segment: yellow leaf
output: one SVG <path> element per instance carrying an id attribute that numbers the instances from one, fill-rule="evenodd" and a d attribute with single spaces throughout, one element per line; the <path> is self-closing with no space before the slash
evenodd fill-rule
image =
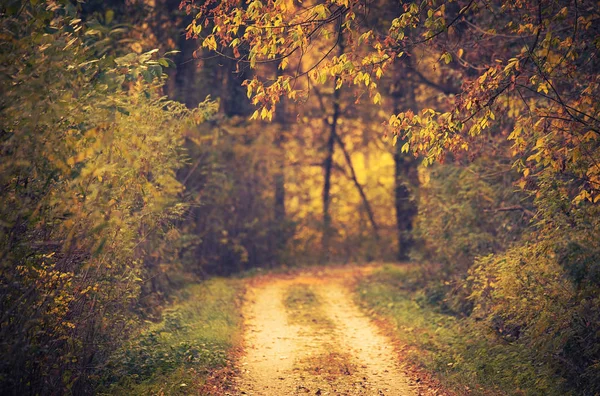
<path id="1" fill-rule="evenodd" d="M 322 19 L 325 19 L 327 15 L 327 11 L 326 7 L 322 4 L 317 5 L 314 10 L 317 16 Z"/>
<path id="2" fill-rule="evenodd" d="M 134 43 L 130 45 L 131 49 L 136 53 L 141 54 L 143 50 L 143 48 L 141 44 L 137 42 Z"/>
<path id="3" fill-rule="evenodd" d="M 209 48 L 211 50 L 216 50 L 217 48 L 217 44 L 214 36 L 213 35 L 209 35 L 202 43 L 203 47 Z"/>
<path id="4" fill-rule="evenodd" d="M 441 59 L 446 63 L 444 64 L 448 64 L 452 61 L 452 57 L 450 53 L 448 52 L 446 52 L 442 54 Z"/>
<path id="5" fill-rule="evenodd" d="M 377 93 L 376 93 L 373 99 L 373 103 L 376 104 L 382 103 L 381 102 L 381 96 L 379 92 Z"/>
<path id="6" fill-rule="evenodd" d="M 280 64 L 279 67 L 281 70 L 285 70 L 289 62 L 288 58 L 287 57 L 282 59 Z"/>

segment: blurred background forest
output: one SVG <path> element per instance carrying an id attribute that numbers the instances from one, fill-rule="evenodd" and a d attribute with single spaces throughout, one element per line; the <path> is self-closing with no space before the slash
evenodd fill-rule
<path id="1" fill-rule="evenodd" d="M 283 58 L 264 53 L 254 61 L 240 62 L 254 48 L 219 37 L 219 2 L 209 2 L 214 17 L 201 21 L 190 3 L 177 0 L 7 1 L 0 4 L 0 259 L 0 387 L 5 394 L 90 394 L 105 380 L 109 358 L 143 320 L 156 318 L 165 302 L 183 285 L 217 275 L 231 275 L 259 268 L 351 262 L 414 261 L 424 267 L 413 287 L 421 290 L 424 302 L 466 321 L 482 322 L 503 342 L 517 343 L 532 351 L 532 360 L 549 364 L 566 392 L 591 395 L 600 393 L 600 191 L 599 73 L 600 28 L 597 2 L 545 0 L 508 5 L 500 1 L 402 3 L 387 1 L 369 3 L 361 24 L 344 26 L 347 14 L 336 15 L 336 6 L 350 8 L 354 2 L 327 2 L 327 9 L 309 3 L 303 5 L 333 24 L 333 31 L 311 42 L 310 51 Z M 377 34 L 365 32 L 389 29 L 404 14 L 403 32 L 387 43 L 396 56 L 379 59 L 384 69 L 361 72 Z M 436 45 L 400 47 L 404 36 L 415 38 L 439 28 L 441 19 L 455 27 Z M 280 81 L 276 110 L 255 97 L 261 86 L 251 81 Z M 457 126 L 449 115 L 457 107 L 463 114 L 472 106 L 483 112 Z M 283 73 L 293 69 L 301 72 L 286 89 Z M 195 32 L 196 21 L 211 35 Z M 536 43 L 522 51 L 523 40 Z"/>

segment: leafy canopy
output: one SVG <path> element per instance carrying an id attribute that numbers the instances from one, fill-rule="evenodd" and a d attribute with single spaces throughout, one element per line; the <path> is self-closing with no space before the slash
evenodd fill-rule
<path id="1" fill-rule="evenodd" d="M 472 0 L 407 2 L 397 6 L 354 0 L 329 0 L 299 3 L 285 0 L 263 1 L 212 0 L 204 2 L 184 0 L 180 6 L 195 17 L 187 29 L 189 37 L 201 38 L 202 47 L 237 60 L 239 67 L 257 68 L 264 63 L 277 61 L 282 72 L 270 80 L 256 76 L 246 82 L 248 95 L 258 107 L 252 118 L 272 119 L 279 97 L 299 98 L 296 79 L 307 74 L 320 84 L 336 80 L 336 88 L 347 85 L 369 95 L 376 105 L 383 100 L 377 83 L 393 65 L 401 66 L 425 53 L 435 55 L 433 68 L 446 68 L 456 75 L 457 94 L 447 97 L 446 104 L 438 109 L 425 108 L 416 113 L 410 110 L 389 115 L 388 125 L 403 142 L 402 151 L 423 155 L 426 164 L 445 158 L 449 152 L 468 151 L 473 140 L 486 133 L 500 133 L 514 143 L 513 154 L 523 177 L 520 186 L 525 189 L 530 178 L 567 177 L 570 182 L 566 193 L 573 202 L 600 202 L 600 170 L 597 146 L 600 138 L 598 55 L 600 36 L 597 21 L 600 17 L 596 2 L 543 0 L 537 2 Z M 344 52 L 337 56 L 334 47 L 343 45 Z M 308 57 L 312 50 L 317 56 Z"/>

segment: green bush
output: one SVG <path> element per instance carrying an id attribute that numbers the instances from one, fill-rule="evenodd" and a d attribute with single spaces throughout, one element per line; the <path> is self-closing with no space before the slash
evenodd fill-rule
<path id="1" fill-rule="evenodd" d="M 187 287 L 179 293 L 181 301 L 164 310 L 160 322 L 146 326 L 111 355 L 102 377 L 101 385 L 98 390 L 102 394 L 138 394 L 157 393 L 166 386 L 176 390 L 182 381 L 188 386 L 192 383 L 201 383 L 210 372 L 228 365 L 228 353 L 239 341 L 241 327 L 239 310 L 243 284 L 239 280 L 212 279 L 201 284 Z"/>
<path id="2" fill-rule="evenodd" d="M 447 314 L 431 301 L 424 303 L 422 290 L 413 287 L 415 279 L 422 278 L 423 270 L 417 267 L 394 267 L 390 266 L 361 281 L 357 286 L 358 298 L 367 308 L 388 319 L 393 326 L 395 336 L 406 346 L 406 357 L 415 364 L 435 373 L 451 387 L 467 394 L 487 394 L 491 391 L 499 391 L 507 394 L 538 395 L 561 395 L 568 394 L 563 385 L 563 380 L 557 376 L 551 363 L 536 359 L 537 351 L 526 344 L 511 342 L 495 333 L 484 321 L 468 320 Z"/>
<path id="3" fill-rule="evenodd" d="M 474 282 L 473 291 L 470 297 L 475 304 L 474 318 L 483 319 L 505 340 L 518 343 L 533 351 L 533 361 L 539 363 L 550 363 L 561 376 L 567 380 L 569 385 L 583 394 L 593 395 L 600 391 L 600 368 L 597 363 L 600 358 L 600 314 L 597 309 L 600 303 L 598 292 L 599 286 L 593 275 L 598 265 L 597 257 L 599 250 L 595 241 L 588 240 L 586 246 L 573 242 L 565 244 L 562 238 L 558 241 L 552 239 L 523 245 L 510 250 L 504 254 L 481 258 L 471 271 L 471 278 Z M 583 277 L 581 271 L 587 273 Z M 571 233 L 570 238 L 576 237 Z"/>
<path id="4" fill-rule="evenodd" d="M 146 265 L 146 258 L 153 255 L 169 262 L 155 241 L 172 239 L 172 223 L 187 210 L 180 198 L 183 186 L 176 178 L 176 170 L 184 165 L 183 131 L 203 120 L 213 109 L 208 103 L 192 111 L 161 96 L 166 59 L 159 59 L 155 51 L 127 54 L 106 53 L 101 59 L 92 54 L 103 44 L 93 45 L 86 33 L 90 32 L 71 1 L 26 1 L 0 5 L 1 46 L 0 51 L 0 200 L 0 340 L 0 387 L 8 394 L 34 394 L 89 393 L 108 354 L 116 348 L 137 321 L 133 308 L 139 300 L 143 278 L 157 276 L 157 270 Z"/>
<path id="5" fill-rule="evenodd" d="M 426 168 L 420 168 L 419 210 L 415 226 L 415 234 L 417 241 L 417 248 L 413 253 L 414 259 L 443 264 L 445 278 L 461 279 L 472 264 L 475 257 L 501 251 L 507 248 L 519 238 L 531 217 L 526 212 L 531 212 L 525 194 L 517 193 L 513 184 L 518 175 L 504 159 L 498 157 L 488 158 L 478 158 L 467 166 L 451 165 L 436 165 Z M 514 210 L 503 210 L 506 208 L 514 208 Z"/>

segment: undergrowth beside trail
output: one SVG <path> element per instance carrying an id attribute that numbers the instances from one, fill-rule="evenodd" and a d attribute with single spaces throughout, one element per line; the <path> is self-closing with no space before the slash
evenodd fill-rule
<path id="1" fill-rule="evenodd" d="M 391 325 L 395 337 L 406 346 L 404 353 L 407 360 L 412 364 L 434 373 L 447 386 L 461 393 L 472 395 L 488 395 L 492 393 L 505 393 L 513 395 L 565 395 L 562 385 L 550 367 L 541 364 L 535 365 L 531 363 L 533 353 L 522 346 L 504 341 L 493 334 L 483 325 L 472 320 L 442 313 L 442 309 L 428 301 L 423 292 L 423 279 L 418 268 L 412 267 L 385 266 L 371 275 L 359 281 L 356 286 L 359 303 L 373 314 L 386 319 Z"/>
<path id="2" fill-rule="evenodd" d="M 240 280 L 216 278 L 199 284 L 189 286 L 181 291 L 179 301 L 163 311 L 162 320 L 157 323 L 153 323 L 144 328 L 111 357 L 99 394 L 112 395 L 153 395 L 202 394 L 208 376 L 221 369 L 232 366 L 227 358 L 230 350 L 240 342 L 241 317 L 239 310 L 243 284 Z"/>

